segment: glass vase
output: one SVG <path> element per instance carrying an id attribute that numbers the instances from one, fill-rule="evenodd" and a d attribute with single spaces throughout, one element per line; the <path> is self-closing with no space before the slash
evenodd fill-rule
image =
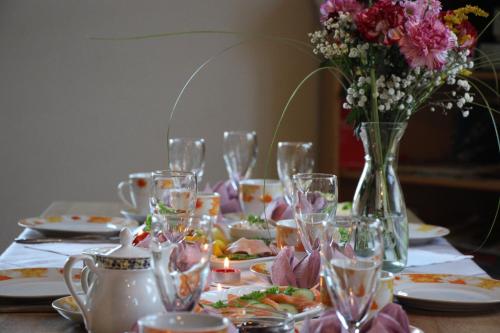
<path id="1" fill-rule="evenodd" d="M 365 153 L 365 162 L 363 171 L 358 183 L 353 202 L 353 215 L 372 218 L 380 220 L 384 228 L 384 253 L 383 270 L 396 273 L 402 271 L 406 266 L 408 251 L 408 225 L 406 208 L 403 194 L 397 174 L 397 164 L 399 144 L 406 128 L 406 123 L 390 123 L 369 122 L 361 124 L 360 134 Z"/>

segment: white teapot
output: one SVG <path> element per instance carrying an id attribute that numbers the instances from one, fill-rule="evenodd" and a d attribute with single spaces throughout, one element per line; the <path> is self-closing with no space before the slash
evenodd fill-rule
<path id="1" fill-rule="evenodd" d="M 132 235 L 129 229 L 123 228 L 120 233 L 120 239 L 121 245 L 103 254 L 95 254 L 95 259 L 88 255 L 76 255 L 69 257 L 64 267 L 64 278 L 70 292 L 82 312 L 87 330 L 94 333 L 111 333 L 129 331 L 139 318 L 149 314 L 165 312 L 151 267 L 151 254 L 148 250 L 132 246 Z M 89 269 L 89 274 L 82 274 L 81 282 L 84 295 L 77 293 L 75 286 L 71 278 L 71 272 L 74 264 L 82 259 Z"/>

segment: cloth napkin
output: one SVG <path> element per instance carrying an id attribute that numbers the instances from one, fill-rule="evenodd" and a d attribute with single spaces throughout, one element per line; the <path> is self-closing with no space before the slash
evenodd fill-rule
<path id="1" fill-rule="evenodd" d="M 410 331 L 408 318 L 405 312 L 399 304 L 390 303 L 377 313 L 361 330 L 362 333 L 409 333 Z M 342 326 L 335 312 L 335 309 L 331 309 L 326 311 L 317 319 L 310 320 L 308 317 L 305 321 L 300 332 L 303 333 L 330 333 L 341 332 L 343 331 Z"/>
<path id="2" fill-rule="evenodd" d="M 277 221 L 287 219 L 293 219 L 293 213 L 292 209 L 285 201 L 283 197 L 279 197 L 267 205 L 265 211 L 260 218 L 268 219 L 272 219 L 270 220 Z"/>
<path id="3" fill-rule="evenodd" d="M 319 282 L 320 264 L 320 256 L 318 251 L 314 251 L 300 260 L 294 257 L 294 252 L 295 252 L 293 247 L 284 247 L 278 254 L 271 268 L 271 279 L 274 285 L 287 286 L 291 286 L 303 288 L 311 288 Z"/>
<path id="4" fill-rule="evenodd" d="M 408 253 L 408 260 L 407 267 L 418 266 L 423 266 L 441 263 L 452 262 L 461 260 L 466 259 L 470 259 L 474 257 L 470 255 L 465 255 L 453 253 L 439 253 L 435 251 L 428 250 L 416 248 L 409 248 Z"/>
<path id="5" fill-rule="evenodd" d="M 231 181 L 227 180 L 228 181 L 220 181 L 216 183 L 213 187 L 207 185 L 206 189 L 215 192 L 219 193 L 220 197 L 220 211 L 222 214 L 233 213 L 238 213 L 242 211 L 239 200 L 238 193 L 232 186 Z"/>

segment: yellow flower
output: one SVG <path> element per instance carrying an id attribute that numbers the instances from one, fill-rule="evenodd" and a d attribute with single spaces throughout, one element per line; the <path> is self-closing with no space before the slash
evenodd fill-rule
<path id="1" fill-rule="evenodd" d="M 467 5 L 464 7 L 453 10 L 451 13 L 445 15 L 444 18 L 445 24 L 456 33 L 458 31 L 453 27 L 460 24 L 464 21 L 468 19 L 468 15 L 471 14 L 482 17 L 488 17 L 489 15 L 487 12 L 476 6 Z"/>

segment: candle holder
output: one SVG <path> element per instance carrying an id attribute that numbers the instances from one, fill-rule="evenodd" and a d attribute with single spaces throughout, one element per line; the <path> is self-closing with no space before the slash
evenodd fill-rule
<path id="1" fill-rule="evenodd" d="M 215 269 L 217 268 L 212 269 L 212 277 L 215 283 L 235 283 L 240 281 L 241 277 L 241 271 L 237 269 L 229 267 L 229 259 L 226 257 L 224 261 L 224 268 Z"/>

